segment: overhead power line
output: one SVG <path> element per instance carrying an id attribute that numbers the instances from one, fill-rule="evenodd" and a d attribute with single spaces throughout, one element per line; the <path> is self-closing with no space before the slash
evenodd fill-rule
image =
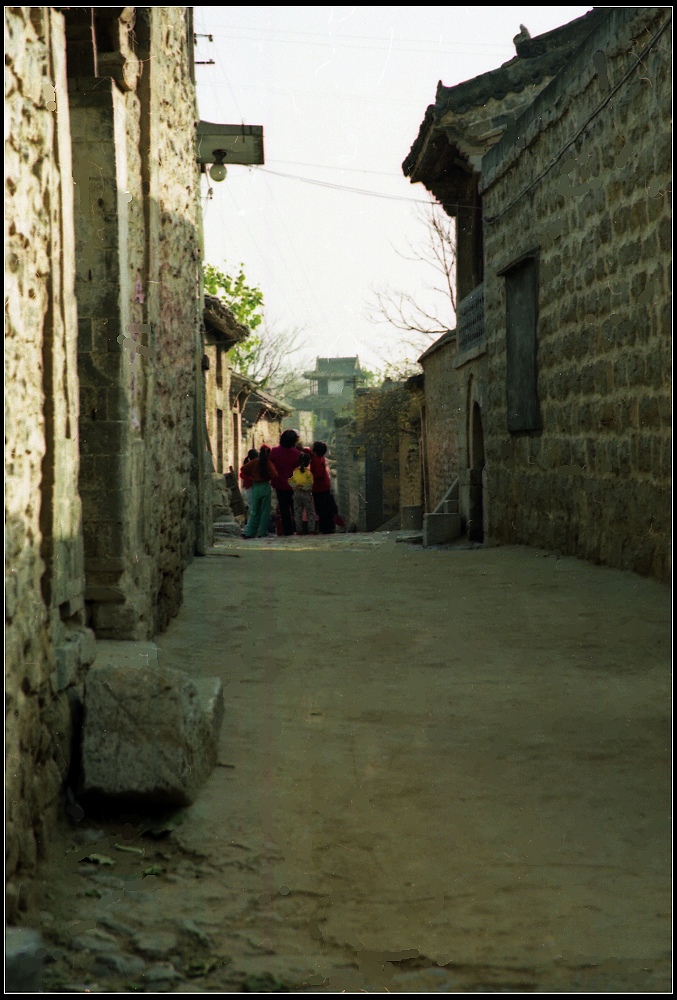
<path id="1" fill-rule="evenodd" d="M 505 46 L 477 41 L 467 42 L 456 41 L 453 48 L 441 46 L 440 40 L 404 38 L 394 40 L 385 36 L 370 36 L 339 34 L 334 35 L 322 32 L 306 32 L 287 29 L 274 29 L 248 25 L 246 26 L 230 26 L 227 31 L 211 33 L 217 38 L 223 38 L 260 44 L 265 33 L 277 36 L 269 39 L 277 44 L 294 44 L 318 46 L 332 45 L 341 48 L 350 48 L 368 51 L 389 51 L 412 52 L 423 54 L 436 53 L 450 55 L 472 54 L 478 50 L 485 52 L 491 50 L 499 53 L 504 51 Z M 250 32 L 252 36 L 244 36 L 236 32 Z M 411 48 L 411 43 L 422 46 L 421 48 Z M 281 38 L 280 35 L 295 36 L 307 36 Z"/>
<path id="2" fill-rule="evenodd" d="M 269 169 L 265 167 L 257 167 L 256 169 L 264 173 L 289 179 L 293 179 L 301 182 L 341 191 L 384 199 L 408 202 L 430 206 L 432 202 L 428 200 L 409 198 L 405 196 L 387 194 L 334 183 L 300 176 L 298 175 L 292 175 Z M 471 207 L 473 206 L 457 203 L 454 207 Z M 452 207 L 449 203 L 445 202 L 448 207 Z"/>

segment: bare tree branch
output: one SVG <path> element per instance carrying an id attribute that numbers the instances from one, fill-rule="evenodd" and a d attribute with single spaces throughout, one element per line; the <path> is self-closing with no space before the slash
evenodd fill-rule
<path id="1" fill-rule="evenodd" d="M 412 333 L 421 337 L 438 337 L 454 326 L 456 306 L 455 284 L 456 270 L 456 250 L 455 223 L 436 202 L 431 202 L 430 206 L 420 211 L 420 219 L 426 229 L 426 236 L 417 243 L 408 242 L 408 253 L 396 250 L 399 256 L 415 263 L 422 263 L 442 276 L 441 285 L 426 286 L 426 290 L 438 295 L 439 309 L 421 305 L 421 297 L 411 293 L 387 288 L 373 291 L 373 299 L 367 306 L 367 316 L 374 323 L 386 323 L 401 332 Z"/>
<path id="2" fill-rule="evenodd" d="M 288 385 L 296 384 L 298 369 L 304 365 L 304 360 L 299 358 L 300 353 L 306 345 L 305 329 L 300 326 L 286 329 L 271 325 L 264 319 L 262 325 L 249 340 L 238 346 L 231 352 L 233 367 L 262 386 L 278 394 L 284 395 Z"/>

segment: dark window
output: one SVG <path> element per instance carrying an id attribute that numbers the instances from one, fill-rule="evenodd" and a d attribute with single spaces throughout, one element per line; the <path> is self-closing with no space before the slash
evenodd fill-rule
<path id="1" fill-rule="evenodd" d="M 537 259 L 531 255 L 503 273 L 506 282 L 507 416 L 507 425 L 510 432 L 528 431 L 540 429 L 541 423 L 537 384 L 537 339 L 538 293 Z"/>
<path id="2" fill-rule="evenodd" d="M 97 51 L 93 8 L 63 8 L 66 35 L 67 73 L 68 78 L 96 77 L 98 71 L 97 64 Z"/>

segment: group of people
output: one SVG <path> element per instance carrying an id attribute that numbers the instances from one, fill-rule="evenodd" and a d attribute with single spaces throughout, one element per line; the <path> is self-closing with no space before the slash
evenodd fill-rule
<path id="1" fill-rule="evenodd" d="M 311 448 L 303 447 L 296 431 L 289 429 L 283 432 L 278 446 L 271 448 L 263 444 L 258 451 L 251 449 L 240 471 L 240 477 L 249 506 L 249 518 L 242 534 L 242 538 L 265 537 L 269 533 L 272 507 L 272 489 L 276 492 L 281 531 L 284 535 L 301 534 L 306 532 L 328 534 L 334 532 L 336 525 L 343 525 L 331 489 L 331 480 L 326 461 L 327 447 L 324 442 L 316 441 Z"/>

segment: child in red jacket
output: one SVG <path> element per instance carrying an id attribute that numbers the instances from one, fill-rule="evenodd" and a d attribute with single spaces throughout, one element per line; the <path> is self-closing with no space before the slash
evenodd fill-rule
<path id="1" fill-rule="evenodd" d="M 251 508 L 251 491 L 253 484 L 253 479 L 244 473 L 245 463 L 240 470 L 239 477 L 242 483 L 243 491 L 247 504 L 248 508 Z M 249 449 L 246 462 L 249 462 L 259 457 L 259 452 L 255 449 Z"/>

